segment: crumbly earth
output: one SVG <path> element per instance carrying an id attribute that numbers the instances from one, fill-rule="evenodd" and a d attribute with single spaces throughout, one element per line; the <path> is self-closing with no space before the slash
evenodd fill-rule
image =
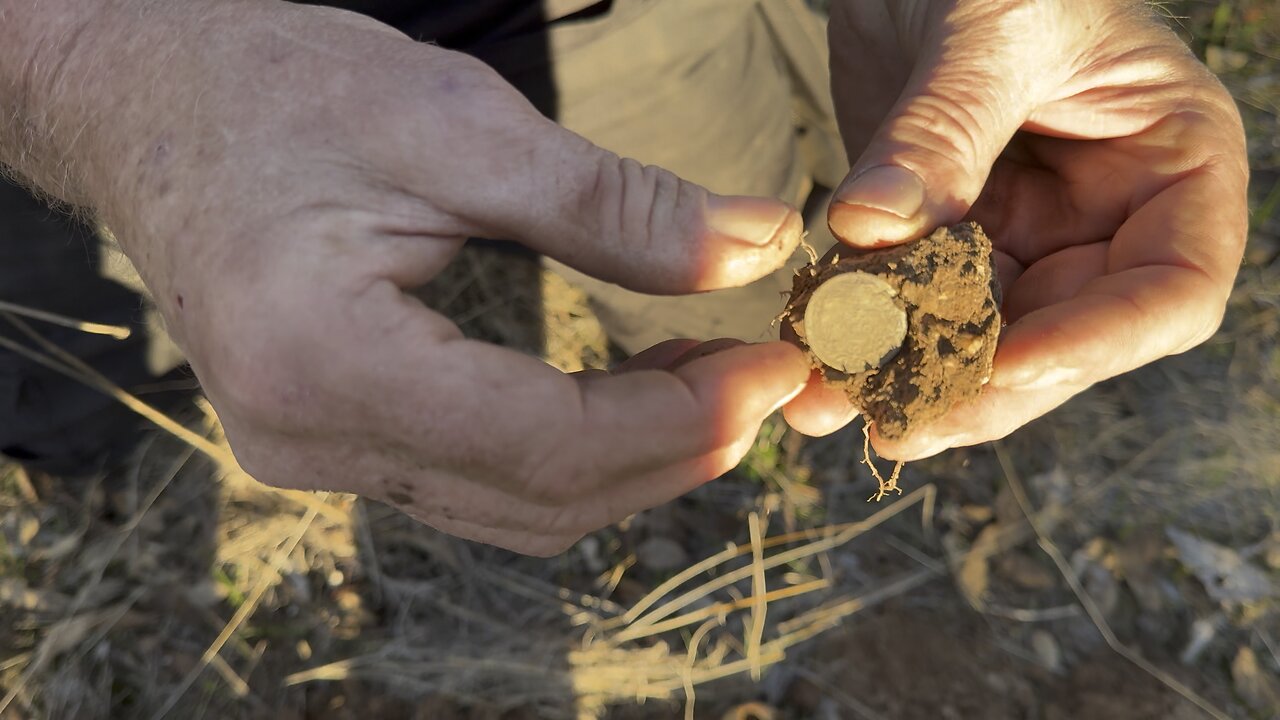
<path id="1" fill-rule="evenodd" d="M 888 438 L 903 437 L 912 426 L 936 420 L 961 401 L 976 396 L 989 379 L 1001 325 L 999 312 L 1000 291 L 989 238 L 976 223 L 938 229 L 931 235 L 913 243 L 855 254 L 801 269 L 796 275 L 785 318 L 815 367 L 823 371 L 826 381 L 843 387 L 855 405 L 874 422 L 879 434 Z M 900 349 L 877 368 L 850 374 L 826 365 L 812 353 L 805 335 L 805 311 L 809 298 L 822 283 L 848 271 L 874 274 L 889 283 L 897 292 L 908 319 L 907 335 Z"/>

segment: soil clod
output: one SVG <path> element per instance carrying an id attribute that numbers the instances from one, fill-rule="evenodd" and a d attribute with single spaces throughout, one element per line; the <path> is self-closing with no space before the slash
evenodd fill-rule
<path id="1" fill-rule="evenodd" d="M 936 420 L 960 402 L 977 395 L 990 376 L 1001 323 L 999 312 L 1000 294 L 990 240 L 977 224 L 971 223 L 939 229 L 926 238 L 904 245 L 853 254 L 833 262 L 808 266 L 797 273 L 785 315 L 799 342 L 828 382 L 843 387 L 855 405 L 874 422 L 880 434 L 890 439 L 904 436 L 912 426 Z"/>

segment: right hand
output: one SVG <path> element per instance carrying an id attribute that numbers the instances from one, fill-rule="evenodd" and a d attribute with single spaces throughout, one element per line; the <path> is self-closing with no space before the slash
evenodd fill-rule
<path id="1" fill-rule="evenodd" d="M 115 126 L 93 128 L 86 142 L 126 153 L 109 191 L 97 194 L 96 204 L 135 263 L 217 410 L 237 458 L 257 479 L 277 486 L 348 491 L 385 500 L 445 532 L 531 554 L 556 554 L 590 531 L 680 495 L 734 467 L 754 439 L 762 420 L 804 388 L 810 369 L 798 349 L 783 343 L 733 346 L 708 355 L 686 340 L 659 345 L 613 373 L 564 374 L 516 352 L 465 339 L 455 325 L 402 292 L 436 276 L 470 236 L 512 239 L 592 275 L 641 292 L 679 294 L 745 284 L 780 267 L 800 241 L 801 221 L 795 210 L 774 199 L 717 197 L 666 172 L 610 154 L 542 117 L 491 69 L 470 57 L 416 42 L 365 18 L 330 10 L 253 2 L 157 7 L 132 21 L 154 23 L 154 46 L 141 36 L 113 63 L 100 59 L 94 72 L 117 74 L 151 68 L 118 109 Z"/>
<path id="2" fill-rule="evenodd" d="M 872 443 L 883 456 L 906 461 L 1003 437 L 1095 384 L 1207 341 L 1220 324 L 1239 266 L 1248 231 L 1248 161 L 1243 127 L 1233 97 L 1146 5 L 1137 0 L 837 0 L 832 6 L 830 29 L 834 101 L 852 169 L 829 208 L 830 229 L 848 246 L 864 248 L 898 244 L 966 218 L 981 223 L 992 239 L 1003 288 L 1003 329 L 989 382 L 977 397 L 956 405 L 944 416 L 892 441 L 872 431 Z M 833 431 L 850 410 L 849 400 L 835 388 L 816 386 L 786 409 L 796 428 L 814 434 Z"/>

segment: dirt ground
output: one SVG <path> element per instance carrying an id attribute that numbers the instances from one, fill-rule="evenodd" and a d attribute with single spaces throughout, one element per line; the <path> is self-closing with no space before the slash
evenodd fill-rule
<path id="1" fill-rule="evenodd" d="M 74 482 L 0 467 L 0 718 L 467 718 L 516 720 L 535 718 L 1012 719 L 1280 718 L 1280 19 L 1271 0 L 1192 0 L 1163 7 L 1239 100 L 1251 134 L 1253 226 L 1247 256 L 1222 330 L 1206 346 L 1096 387 L 1001 443 L 956 451 L 905 468 L 902 497 L 869 506 L 876 482 L 863 463 L 860 428 L 809 442 L 772 420 L 738 471 L 673 503 L 594 534 L 557 559 L 535 560 L 442 536 L 375 502 L 270 490 L 158 430 L 127 467 L 106 477 Z M 469 334 L 537 352 L 566 370 L 607 364 L 612 353 L 582 294 L 527 260 L 480 249 L 468 251 L 428 292 Z M 221 436 L 208 407 L 194 406 L 179 419 L 217 444 Z"/>

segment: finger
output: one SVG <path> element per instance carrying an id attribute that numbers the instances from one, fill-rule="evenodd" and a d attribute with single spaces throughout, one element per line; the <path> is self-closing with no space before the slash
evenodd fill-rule
<path id="1" fill-rule="evenodd" d="M 1217 324 L 1221 312 L 1214 298 L 1218 290 L 1199 272 L 1182 268 L 1141 268 L 1095 280 L 1070 300 L 1035 311 L 1008 328 L 1001 339 L 991 380 L 977 400 L 956 407 L 936 423 L 913 429 L 909 437 L 893 441 L 880 438 L 876 447 L 888 457 L 906 460 L 926 457 L 950 447 L 967 446 L 1003 437 L 1096 383 L 1167 355 L 1179 352 L 1204 339 Z"/>
<path id="2" fill-rule="evenodd" d="M 821 370 L 814 369 L 811 373 L 809 382 L 800 394 L 783 408 L 784 420 L 796 431 L 810 437 L 823 437 L 839 430 L 858 416 L 858 410 L 852 404 L 846 392 L 825 382 Z M 792 344 L 798 343 L 798 337 L 790 322 L 784 322 L 780 330 L 781 339 Z M 840 245 L 824 255 L 820 263 L 830 262 L 838 253 Z"/>
<path id="3" fill-rule="evenodd" d="M 759 433 L 760 422 L 730 442 L 692 459 L 684 460 L 666 467 L 632 477 L 629 481 L 601 489 L 591 502 L 596 508 L 592 516 L 598 519 L 596 525 L 603 526 L 618 522 L 635 513 L 667 503 L 710 481 L 717 479 L 739 465 L 746 454 L 753 446 Z"/>
<path id="4" fill-rule="evenodd" d="M 391 283 L 364 296 L 369 307 L 352 308 L 349 327 L 370 330 L 370 338 L 356 338 L 360 346 L 377 347 L 382 362 L 370 364 L 358 353 L 328 359 L 334 377 L 319 379 L 336 389 L 351 388 L 354 422 L 386 429 L 406 447 L 419 447 L 427 466 L 488 482 L 522 497 L 555 502 L 581 496 L 604 484 L 701 456 L 755 432 L 763 418 L 802 389 L 809 376 L 809 366 L 798 348 L 782 343 L 735 347 L 692 361 L 670 372 L 642 370 L 579 382 L 530 357 L 502 348 L 463 339 L 441 341 L 433 313 L 401 300 Z"/>
<path id="5" fill-rule="evenodd" d="M 507 495 L 470 482 L 463 478 L 453 478 L 445 488 L 438 481 L 429 495 L 427 516 L 449 515 L 446 507 L 469 501 L 482 501 L 479 509 L 467 518 L 475 526 L 501 530 L 526 531 L 563 538 L 590 531 L 622 519 L 631 514 L 666 502 L 734 468 L 757 438 L 760 423 L 768 413 L 758 412 L 740 430 L 726 436 L 725 442 L 687 460 L 680 453 L 659 458 L 653 469 L 635 474 L 624 471 L 607 484 L 585 484 L 575 488 L 571 501 L 561 505 L 548 505 Z M 670 366 L 671 370 L 687 367 L 745 344 L 735 339 L 723 339 L 699 344 L 688 350 Z M 696 375 L 719 375 L 724 368 L 713 366 L 689 369 Z M 727 390 L 726 395 L 740 395 L 740 390 Z M 582 438 L 583 444 L 590 445 L 589 438 Z M 585 392 L 594 392 L 594 388 L 584 388 Z M 663 343 L 669 347 L 676 343 Z"/>
<path id="6" fill-rule="evenodd" d="M 814 370 L 809 383 L 803 391 L 783 408 L 784 418 L 791 427 L 802 434 L 811 437 L 822 437 L 835 432 L 849 424 L 859 414 L 844 390 L 826 383 L 822 378 L 820 371 Z"/>
<path id="7" fill-rule="evenodd" d="M 1016 390 L 1001 388 L 986 388 L 979 397 L 959 405 L 944 417 L 927 427 L 917 429 L 904 438 L 886 439 L 872 426 L 872 443 L 878 455 L 891 460 L 907 462 L 928 458 L 952 448 L 971 446 L 1006 437 L 1027 423 L 1051 411 L 1086 388 L 1065 384 L 1048 388 L 1029 390 Z"/>
<path id="8" fill-rule="evenodd" d="M 803 220 L 795 209 L 776 199 L 718 196 L 667 171 L 614 155 L 548 120 L 502 78 L 478 60 L 450 53 L 447 58 L 453 86 L 466 87 L 453 103 L 434 103 L 418 144 L 433 163 L 426 171 L 411 159 L 399 159 L 403 176 L 416 194 L 437 205 L 462 224 L 458 232 L 519 241 L 582 272 L 636 291 L 658 294 L 680 294 L 748 284 L 782 266 L 800 241 Z"/>
<path id="9" fill-rule="evenodd" d="M 622 477 L 655 471 L 679 461 L 697 458 L 722 448 L 753 439 L 763 419 L 796 396 L 808 382 L 809 365 L 800 351 L 787 343 L 775 342 L 732 347 L 691 361 L 668 373 L 636 373 L 615 378 L 612 385 L 596 385 L 588 389 L 582 401 L 592 436 L 598 436 L 601 453 L 595 460 Z M 605 443 L 605 435 L 630 440 L 629 445 Z"/>
<path id="10" fill-rule="evenodd" d="M 1245 194 L 1246 172 L 1235 168 L 1233 159 L 1199 169 L 1159 194 L 1133 214 L 1110 243 L 1106 261 L 1108 275 L 1086 282 L 1073 299 L 1036 310 L 1009 328 L 996 359 L 1004 361 L 992 378 L 992 385 L 1010 387 L 1044 384 L 1046 377 L 1078 376 L 1091 382 L 1121 373 L 1163 356 L 1184 351 L 1208 338 L 1219 325 L 1243 249 L 1248 224 Z"/>
<path id="11" fill-rule="evenodd" d="M 530 476 L 523 491 L 527 498 L 551 498 L 565 505 L 549 519 L 544 508 L 530 507 L 520 522 L 533 522 L 532 529 L 558 536 L 584 532 L 611 524 L 639 511 L 666 503 L 719 476 L 736 466 L 755 441 L 764 418 L 801 392 L 803 375 L 795 373 L 799 352 L 785 343 L 771 343 L 767 346 L 724 345 L 720 351 L 693 359 L 672 373 L 640 372 L 614 378 L 632 385 L 593 383 L 583 388 L 582 404 L 587 418 L 572 439 L 551 442 L 563 452 L 542 453 L 549 461 Z M 679 399 L 655 390 L 674 374 L 697 402 L 714 409 L 684 417 L 672 404 Z M 655 421 L 660 427 L 644 427 L 651 408 L 666 416 Z M 789 380 L 780 380 L 768 365 L 772 361 Z M 585 465 L 593 472 L 588 476 L 576 471 Z"/>
<path id="12" fill-rule="evenodd" d="M 1130 208 L 1128 194 L 1118 188 L 1130 189 L 1139 168 L 1126 157 L 1117 158 L 1115 150 L 1052 138 L 1027 138 L 1026 144 L 1034 146 L 1050 143 L 1072 145 L 1075 153 L 1064 166 L 1049 168 L 1015 162 L 1004 158 L 998 159 L 979 198 L 966 218 L 980 224 L 991 238 L 996 248 L 1028 266 L 1046 255 L 1071 246 L 1109 240 L 1127 217 Z"/>
<path id="13" fill-rule="evenodd" d="M 548 369 L 532 359 L 479 343 L 469 343 L 466 367 L 480 370 L 486 381 L 467 389 L 465 373 L 442 373 L 447 379 L 432 389 L 422 375 L 395 380 L 396 371 L 383 364 L 376 375 L 389 381 L 331 382 L 338 390 L 360 388 L 345 405 L 348 420 L 364 428 L 388 427 L 371 453 L 358 436 L 319 439 L 314 445 L 290 437 L 291 453 L 268 452 L 254 465 L 268 477 L 298 476 L 298 467 L 273 468 L 287 456 L 308 458 L 310 488 L 351 487 L 354 474 L 360 493 L 382 499 L 441 530 L 528 553 L 550 552 L 581 535 L 637 511 L 667 501 L 731 469 L 751 445 L 765 416 L 799 389 L 808 370 L 797 350 L 780 342 L 757 348 L 720 343 L 721 351 L 689 360 L 675 372 L 634 371 L 628 375 L 581 380 L 579 397 L 561 397 L 567 410 L 556 410 L 556 392 L 538 392 L 548 378 L 570 379 L 551 370 L 544 378 L 520 378 L 520 372 Z M 770 362 L 795 386 L 776 399 L 759 392 L 778 382 Z M 550 550 L 535 550 L 512 544 L 515 538 L 530 538 Z M 714 405 L 705 414 L 679 407 L 700 401 Z M 464 399 L 478 403 L 467 412 L 444 408 Z M 582 421 L 570 430 L 562 419 L 565 414 L 578 414 Z M 483 373 L 491 360 L 505 365 L 503 373 Z M 645 417 L 647 404 L 660 412 L 652 422 Z M 435 377 L 443 367 L 438 357 L 427 377 Z M 431 420 L 426 411 L 438 411 L 447 422 Z M 674 387 L 671 396 L 650 389 Z M 633 398 L 627 386 L 633 386 L 641 395 Z M 524 399 L 512 390 L 531 391 Z M 498 397 L 484 397 L 492 389 Z"/>
<path id="14" fill-rule="evenodd" d="M 741 286 L 767 275 L 783 265 L 797 247 L 803 231 L 802 217 L 793 207 L 775 199 L 717 196 L 662 169 L 609 153 L 549 122 L 542 128 L 549 137 L 533 141 L 542 152 L 557 152 L 563 184 L 542 196 L 526 198 L 525 202 L 542 202 L 544 209 L 522 208 L 527 214 L 512 216 L 503 230 L 535 249 L 589 275 L 633 290 L 654 294 L 678 294 Z"/>
<path id="15" fill-rule="evenodd" d="M 1003 318 L 1006 323 L 1013 324 L 1023 317 L 1039 309 L 1067 301 L 1078 295 L 1083 287 L 1107 273 L 1110 242 L 1100 242 L 1087 245 L 1066 248 L 1036 262 L 1016 277 L 1014 281 L 1001 285 L 1004 289 Z"/>
<path id="16" fill-rule="evenodd" d="M 1073 299 L 1034 312 L 1009 328 L 1002 340 L 991 382 L 996 387 L 1027 389 L 1042 388 L 1067 383 L 1083 386 L 1123 373 L 1162 357 L 1184 351 L 1208 338 L 1220 323 L 1224 301 L 1218 299 L 1221 289 L 1199 272 L 1183 268 L 1152 268 L 1134 269 L 1094 280 Z"/>
<path id="17" fill-rule="evenodd" d="M 400 447 L 383 441 L 372 448 L 351 432 L 302 439 L 294 434 L 271 438 L 258 431 L 242 438 L 234 422 L 227 425 L 237 433 L 237 455 L 251 460 L 255 478 L 285 487 L 309 490 L 340 490 L 379 500 L 432 527 L 469 540 L 491 544 L 527 554 L 544 555 L 570 544 L 583 534 L 605 525 L 591 510 L 591 497 L 584 495 L 569 503 L 546 504 L 512 494 L 460 474 L 425 469 L 422 463 L 414 458 L 420 447 Z"/>
<path id="18" fill-rule="evenodd" d="M 1133 212 L 1193 172 L 1236 148 L 1240 140 L 1223 133 L 1232 126 L 1226 119 L 1213 117 L 1221 112 L 1209 103 L 1215 87 L 1186 86 L 1183 91 L 1200 105 L 1196 112 L 1181 113 L 1150 121 L 1148 126 L 1135 136 L 1085 142 L 1027 135 L 1020 136 L 1017 144 L 1029 159 L 1017 162 L 1005 156 L 996 162 L 982 194 L 968 216 L 985 227 L 998 247 L 1028 265 L 1063 248 L 1111 239 Z"/>
<path id="19" fill-rule="evenodd" d="M 1001 3 L 948 5 L 952 10 L 938 10 L 925 21 L 930 26 L 921 52 L 897 102 L 854 164 L 849 176 L 835 194 L 827 215 L 834 234 L 844 242 L 861 247 L 876 247 L 916 239 L 936 227 L 960 221 L 979 196 L 995 160 L 1055 80 L 1056 44 L 1038 40 L 1044 29 L 1032 27 L 1037 20 L 1045 21 L 1034 8 L 1024 12 Z M 840 44 L 833 35 L 832 63 L 845 71 L 858 66 L 859 49 Z M 851 94 L 860 91 L 856 83 L 843 76 L 833 87 L 838 111 L 858 106 Z M 854 7 L 877 3 L 843 3 Z"/>

